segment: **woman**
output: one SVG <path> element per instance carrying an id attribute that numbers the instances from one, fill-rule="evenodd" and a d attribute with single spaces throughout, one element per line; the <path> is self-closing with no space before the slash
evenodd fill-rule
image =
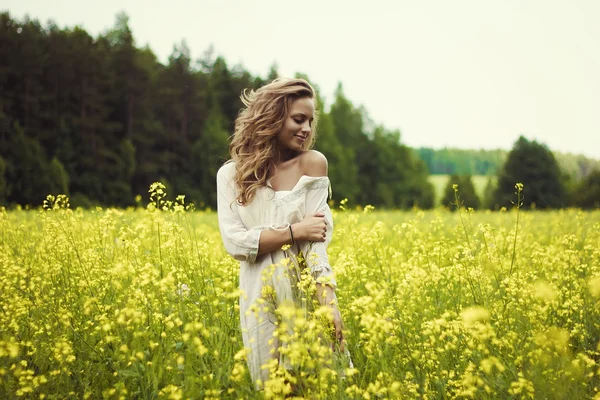
<path id="1" fill-rule="evenodd" d="M 315 93 L 309 83 L 301 79 L 278 79 L 263 87 L 242 95 L 244 106 L 236 121 L 234 134 L 230 144 L 230 160 L 218 170 L 217 178 L 219 227 L 226 250 L 240 262 L 240 316 L 244 346 L 249 350 L 247 361 L 253 382 L 267 381 L 269 370 L 261 367 L 278 356 L 279 340 L 273 336 L 276 326 L 263 307 L 257 307 L 264 285 L 272 285 L 279 302 L 291 298 L 291 285 L 281 261 L 287 257 L 281 246 L 290 245 L 289 251 L 295 256 L 302 252 L 306 259 L 307 266 L 316 280 L 317 294 L 321 304 L 331 306 L 336 337 L 343 351 L 342 321 L 336 302 L 334 290 L 336 285 L 325 249 L 331 240 L 333 221 L 327 202 L 330 184 L 327 175 L 327 159 L 320 153 L 310 149 L 315 139 Z M 277 265 L 264 282 L 265 269 Z"/>

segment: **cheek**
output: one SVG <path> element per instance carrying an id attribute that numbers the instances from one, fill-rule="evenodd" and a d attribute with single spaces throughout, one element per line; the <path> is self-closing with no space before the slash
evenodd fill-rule
<path id="1" fill-rule="evenodd" d="M 297 129 L 297 125 L 295 122 L 287 120 L 283 127 L 283 132 L 289 134 L 293 134 Z"/>
<path id="2" fill-rule="evenodd" d="M 280 140 L 285 140 L 291 133 L 291 129 L 288 122 L 287 122 L 282 125 L 281 129 L 277 135 L 277 139 Z"/>

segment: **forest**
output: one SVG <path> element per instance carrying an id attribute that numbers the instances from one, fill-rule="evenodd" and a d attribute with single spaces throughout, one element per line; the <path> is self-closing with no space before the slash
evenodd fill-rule
<path id="1" fill-rule="evenodd" d="M 196 60 L 184 41 L 175 45 L 166 65 L 161 63 L 150 48 L 137 46 L 126 15 L 118 14 L 113 28 L 94 38 L 81 27 L 61 28 L 51 21 L 44 26 L 34 19 L 15 20 L 5 11 L 0 16 L 0 184 L 0 206 L 39 206 L 48 194 L 67 194 L 73 206 L 90 207 L 94 205 L 124 207 L 146 201 L 148 188 L 155 180 L 165 184 L 170 194 L 183 194 L 200 209 L 216 205 L 215 171 L 228 159 L 228 143 L 235 119 L 242 105 L 239 97 L 243 89 L 260 87 L 278 76 L 275 64 L 265 77 L 253 76 L 241 65 L 230 65 L 210 47 Z M 546 207 L 593 206 L 597 203 L 599 161 L 577 155 L 553 153 L 542 144 L 527 141 L 515 143 L 512 150 L 413 149 L 403 144 L 399 130 L 389 129 L 371 120 L 365 107 L 353 104 L 344 94 L 343 86 L 340 82 L 330 102 L 319 95 L 317 101 L 319 119 L 316 148 L 327 156 L 334 201 L 347 200 L 349 204 L 401 209 L 414 207 L 429 208 L 435 206 L 432 186 L 428 181 L 429 174 L 452 174 L 468 180 L 470 175 L 494 175 L 503 186 L 489 188 L 491 201 L 486 206 L 510 204 L 510 200 L 498 200 L 506 190 L 513 195 L 515 181 L 524 181 L 527 191 L 528 179 L 547 182 L 538 191 L 550 187 L 556 198 L 549 202 L 541 201 Z M 543 162 L 532 162 L 528 171 L 525 163 L 515 164 L 517 172 L 505 169 L 516 149 L 532 151 Z"/>

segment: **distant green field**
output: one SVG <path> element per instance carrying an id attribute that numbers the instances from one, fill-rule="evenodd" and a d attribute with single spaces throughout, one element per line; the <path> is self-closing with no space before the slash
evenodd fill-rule
<path id="1" fill-rule="evenodd" d="M 443 191 L 448 182 L 450 175 L 429 175 L 429 181 L 434 185 L 435 201 L 434 203 L 437 207 L 443 196 Z M 483 199 L 484 191 L 487 183 L 490 176 L 478 175 L 473 175 L 472 178 L 475 189 L 480 199 Z M 496 181 L 496 176 L 491 176 L 494 181 Z"/>

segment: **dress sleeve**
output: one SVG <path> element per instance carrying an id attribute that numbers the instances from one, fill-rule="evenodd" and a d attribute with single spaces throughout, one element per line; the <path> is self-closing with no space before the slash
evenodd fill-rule
<path id="1" fill-rule="evenodd" d="M 329 195 L 330 186 L 328 178 L 323 178 L 325 184 L 320 183 L 309 189 L 306 195 L 306 214 L 320 212 L 324 214 L 327 222 L 326 242 L 306 242 L 301 245 L 301 250 L 305 257 L 307 264 L 311 271 L 317 282 L 330 285 L 335 287 L 336 283 L 334 274 L 329 262 L 327 252 L 327 248 L 332 239 L 333 227 L 333 222 L 331 210 L 327 202 Z"/>
<path id="2" fill-rule="evenodd" d="M 224 246 L 227 252 L 237 260 L 254 263 L 257 257 L 261 230 L 248 230 L 241 220 L 238 211 L 239 206 L 236 199 L 236 193 L 233 180 L 227 165 L 219 169 L 217 176 L 217 204 L 218 222 L 221 235 Z"/>

